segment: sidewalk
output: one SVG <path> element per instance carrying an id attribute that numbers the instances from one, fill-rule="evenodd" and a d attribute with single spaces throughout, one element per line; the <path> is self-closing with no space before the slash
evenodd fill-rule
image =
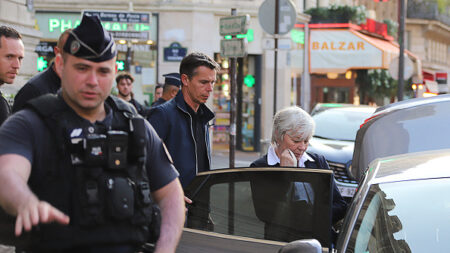
<path id="1" fill-rule="evenodd" d="M 225 149 L 213 149 L 212 154 L 212 169 L 227 168 L 229 168 L 229 150 Z M 249 167 L 250 163 L 254 161 L 260 157 L 259 152 L 247 152 L 235 150 L 235 167 Z"/>

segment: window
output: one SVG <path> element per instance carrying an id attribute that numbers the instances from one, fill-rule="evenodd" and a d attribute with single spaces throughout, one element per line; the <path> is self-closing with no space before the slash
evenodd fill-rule
<path id="1" fill-rule="evenodd" d="M 195 190 L 191 188 L 187 190 L 187 197 L 193 192 L 197 192 L 192 198 L 194 203 L 189 209 L 187 227 L 229 235 L 243 236 L 252 238 L 288 242 L 300 239 L 315 238 L 319 240 L 325 248 L 329 245 L 331 222 L 331 174 L 314 173 L 299 169 L 298 171 L 251 171 L 213 174 L 203 179 L 208 181 L 199 184 L 200 188 Z M 196 181 L 202 181 L 198 177 Z"/>
<path id="2" fill-rule="evenodd" d="M 450 210 L 450 196 L 443 194 L 450 190 L 450 182 L 448 178 L 427 180 L 405 181 L 375 185 L 371 187 L 356 221 L 346 252 L 446 252 L 450 247 L 450 242 L 446 239 L 450 232 L 450 221 L 448 217 Z"/>

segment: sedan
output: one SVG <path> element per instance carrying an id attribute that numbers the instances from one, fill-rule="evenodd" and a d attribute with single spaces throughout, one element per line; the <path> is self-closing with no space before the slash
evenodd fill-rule
<path id="1" fill-rule="evenodd" d="M 355 178 L 360 179 L 370 162 L 378 158 L 394 155 L 415 152 L 450 148 L 450 95 L 440 95 L 435 97 L 411 99 L 395 103 L 379 108 L 361 127 L 358 131 L 356 139 L 352 162 L 351 173 Z"/>
<path id="2" fill-rule="evenodd" d="M 358 191 L 355 195 L 342 226 L 335 252 L 363 253 L 368 252 L 450 252 L 450 242 L 447 238 L 450 234 L 450 196 L 446 193 L 450 192 L 450 171 L 447 166 L 450 162 L 450 149 L 404 154 L 377 159 L 370 164 L 363 181 Z M 304 251 L 306 241 L 297 241 L 282 247 L 291 250 L 286 252 L 319 252 L 323 249 L 318 241 L 312 245 L 308 251 Z"/>
<path id="3" fill-rule="evenodd" d="M 332 170 L 334 171 L 337 184 L 342 196 L 350 200 L 356 190 L 357 182 L 351 176 L 349 170 L 351 164 L 356 134 L 361 124 L 375 112 L 376 107 L 362 105 L 358 106 L 350 104 L 319 104 L 314 107 L 311 114 L 316 124 L 316 130 L 307 151 L 323 155 L 327 160 Z"/>

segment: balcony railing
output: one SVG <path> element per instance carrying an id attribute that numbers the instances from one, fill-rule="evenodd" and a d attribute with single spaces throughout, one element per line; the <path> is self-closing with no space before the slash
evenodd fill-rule
<path id="1" fill-rule="evenodd" d="M 450 25 L 450 17 L 449 12 L 450 8 L 446 7 L 445 13 L 439 12 L 437 3 L 429 1 L 423 0 L 408 0 L 407 5 L 407 18 L 418 19 L 436 20 L 441 22 L 447 25 Z"/>

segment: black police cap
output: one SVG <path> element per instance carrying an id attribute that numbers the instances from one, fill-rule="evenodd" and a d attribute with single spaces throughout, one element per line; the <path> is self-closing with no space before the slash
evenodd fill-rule
<path id="1" fill-rule="evenodd" d="M 83 15 L 80 25 L 71 31 L 65 44 L 63 50 L 67 53 L 80 58 L 95 62 L 101 62 L 109 60 L 116 56 L 117 54 L 116 46 L 113 38 L 111 34 L 103 28 L 99 19 L 97 16 L 93 16 Z"/>
<path id="2" fill-rule="evenodd" d="M 175 85 L 173 86 L 181 87 L 182 83 L 181 82 L 181 78 L 179 73 L 171 73 L 163 75 L 165 78 L 165 83 L 163 84 Z"/>

